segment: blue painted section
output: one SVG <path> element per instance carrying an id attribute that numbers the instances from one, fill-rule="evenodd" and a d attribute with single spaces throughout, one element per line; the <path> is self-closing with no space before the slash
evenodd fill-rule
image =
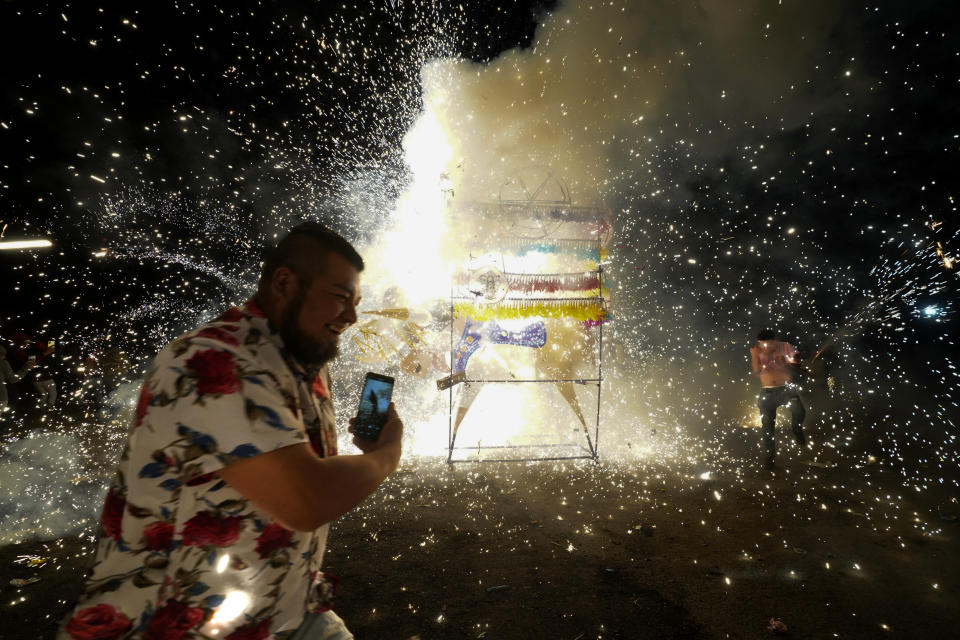
<path id="1" fill-rule="evenodd" d="M 483 341 L 487 340 L 494 344 L 503 344 L 533 348 L 541 348 L 545 345 L 547 337 L 545 324 L 543 320 L 534 321 L 517 331 L 510 331 L 502 328 L 495 321 L 483 322 L 476 322 L 467 317 L 464 329 L 456 348 L 456 359 L 453 374 L 464 372 L 470 357 L 482 346 Z"/>

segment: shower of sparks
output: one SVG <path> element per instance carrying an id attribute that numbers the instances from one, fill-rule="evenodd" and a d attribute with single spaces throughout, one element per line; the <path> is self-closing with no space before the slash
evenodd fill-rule
<path id="1" fill-rule="evenodd" d="M 183 3 L 138 9 L 86 5 L 3 8 L 11 22 L 75 52 L 62 71 L 12 78 L 0 131 L 5 157 L 0 183 L 4 251 L 44 246 L 12 265 L 5 280 L 35 296 L 2 309 L 2 329 L 55 338 L 63 364 L 79 382 L 61 387 L 73 418 L 55 414 L 40 426 L 10 415 L 0 465 L 0 537 L 5 543 L 93 532 L 100 500 L 122 443 L 141 375 L 150 357 L 169 340 L 245 299 L 255 287 L 263 249 L 301 219 L 319 219 L 359 244 L 368 260 L 364 311 L 392 308 L 391 296 L 401 297 L 435 334 L 448 328 L 429 325 L 448 296 L 458 254 L 448 206 L 451 199 L 495 202 L 504 184 L 526 166 L 553 166 L 583 203 L 602 199 L 613 213 L 613 238 L 604 267 L 610 290 L 610 319 L 604 328 L 599 451 L 608 471 L 544 462 L 549 474 L 624 474 L 620 504 L 657 504 L 652 489 L 634 468 L 659 470 L 679 492 L 708 486 L 711 502 L 734 499 L 760 458 L 756 382 L 749 377 L 749 346 L 758 329 L 776 327 L 799 349 L 811 372 L 802 379 L 813 449 L 801 451 L 778 435 L 781 455 L 805 461 L 804 478 L 838 465 L 891 472 L 904 493 L 928 494 L 949 508 L 958 491 L 958 373 L 954 329 L 957 299 L 955 195 L 931 176 L 902 175 L 920 124 L 874 106 L 904 98 L 882 79 L 889 69 L 834 51 L 832 13 L 773 6 L 729 24 L 730 34 L 650 28 L 676 21 L 666 8 L 641 12 L 622 3 L 565 3 L 537 13 L 508 6 L 497 21 L 474 6 L 417 1 L 343 5 L 330 14 L 284 12 L 275 2 L 241 10 L 228 3 Z M 820 486 L 802 494 L 750 484 L 751 498 L 761 504 L 790 500 L 855 515 L 859 525 L 886 534 L 902 523 L 925 537 L 938 534 L 942 521 L 904 510 L 902 495 L 880 495 L 866 478 L 850 486 Z M 396 398 L 407 427 L 406 470 L 432 477 L 447 445 L 448 401 L 431 380 L 399 377 Z M 474 440 L 516 442 L 516 424 L 542 422 L 550 410 L 531 408 L 540 390 L 485 391 L 471 410 L 473 425 L 495 425 Z M 351 415 L 367 363 L 349 333 L 334 373 L 339 416 Z M 927 48 L 940 35 L 907 29 L 870 9 L 862 18 L 891 41 Z M 912 77 L 917 67 L 904 46 L 872 63 Z M 576 555 L 586 524 L 557 548 Z M 943 140 L 943 165 L 955 167 L 956 142 Z M 795 28 L 778 45 L 768 23 Z M 756 83 L 740 77 L 745 59 L 753 60 Z M 735 46 L 733 69 L 716 62 Z M 41 162 L 62 174 L 29 173 Z M 618 492 L 617 481 L 604 476 L 604 492 Z M 20 185 L 15 170 L 33 178 Z"/>

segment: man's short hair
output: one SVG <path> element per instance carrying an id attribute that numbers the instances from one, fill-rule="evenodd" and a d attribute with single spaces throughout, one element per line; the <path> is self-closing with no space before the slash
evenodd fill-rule
<path id="1" fill-rule="evenodd" d="M 278 268 L 287 267 L 297 275 L 301 286 L 309 286 L 315 276 L 319 274 L 326 265 L 326 257 L 331 253 L 338 253 L 360 272 L 364 269 L 363 259 L 353 246 L 340 235 L 321 224 L 314 222 L 304 222 L 294 227 L 265 257 L 258 287 L 261 292 L 265 292 L 274 273 Z"/>
<path id="2" fill-rule="evenodd" d="M 763 329 L 758 333 L 756 337 L 757 341 L 763 341 L 774 340 L 778 337 L 775 331 L 770 329 Z"/>

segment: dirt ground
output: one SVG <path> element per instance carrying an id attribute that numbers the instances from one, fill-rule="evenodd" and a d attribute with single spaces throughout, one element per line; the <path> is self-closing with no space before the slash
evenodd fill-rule
<path id="1" fill-rule="evenodd" d="M 780 635 L 769 628 L 772 618 L 783 622 L 788 638 L 950 638 L 960 617 L 959 561 L 955 502 L 935 488 L 909 491 L 895 472 L 878 463 L 858 465 L 840 458 L 832 469 L 812 466 L 786 455 L 776 471 L 724 463 L 579 461 L 446 464 L 439 460 L 410 460 L 366 504 L 334 524 L 325 562 L 327 571 L 341 577 L 335 608 L 359 638 L 408 639 L 476 638 L 525 639 L 765 638 Z M 21 543 L 0 548 L 3 577 L 0 638 L 48 638 L 80 588 L 89 541 L 73 537 L 57 541 Z M 54 555 L 57 561 L 39 569 L 12 562 L 21 554 Z M 9 585 L 9 579 L 36 575 L 41 581 L 19 588 Z"/>

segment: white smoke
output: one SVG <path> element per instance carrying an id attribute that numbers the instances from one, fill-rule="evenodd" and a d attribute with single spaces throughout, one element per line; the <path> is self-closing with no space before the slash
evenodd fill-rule
<path id="1" fill-rule="evenodd" d="M 691 2 L 565 2 L 542 20 L 530 48 L 509 50 L 486 65 L 452 58 L 431 61 L 422 70 L 424 117 L 440 123 L 454 152 L 448 170 L 459 193 L 470 199 L 495 199 L 503 178 L 528 165 L 550 165 L 585 203 L 607 195 L 621 177 L 636 176 L 658 146 L 684 143 L 694 148 L 715 146 L 724 150 L 731 140 L 799 127 L 840 97 L 816 81 L 832 71 L 824 66 L 825 44 L 838 18 L 837 2 L 747 2 L 734 5 L 718 0 Z"/>
<path id="2" fill-rule="evenodd" d="M 19 542 L 26 538 L 52 539 L 75 533 L 92 526 L 98 514 L 96 506 L 102 503 L 106 488 L 120 453 L 142 380 L 134 380 L 120 385 L 108 394 L 99 415 L 93 421 L 67 424 L 55 418 L 51 424 L 57 430 L 37 429 L 5 446 L 0 457 L 0 478 L 4 479 L 0 492 L 0 543 Z M 83 430 L 98 430 L 101 435 L 96 449 L 85 446 Z M 80 430 L 74 433 L 68 431 L 73 426 Z"/>
<path id="3" fill-rule="evenodd" d="M 24 437 L 5 446 L 0 463 L 0 477 L 4 478 L 0 494 L 0 544 L 15 543 L 27 538 L 51 539 L 73 533 L 87 526 L 95 515 L 90 506 L 101 503 L 106 490 L 101 478 L 85 469 L 80 457 L 80 441 L 74 436 L 48 431 L 34 430 Z"/>

